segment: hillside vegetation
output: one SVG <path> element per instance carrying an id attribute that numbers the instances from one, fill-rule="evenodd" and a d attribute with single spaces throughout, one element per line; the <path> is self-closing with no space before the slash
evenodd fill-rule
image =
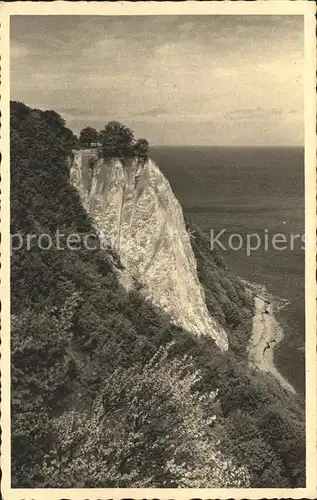
<path id="1" fill-rule="evenodd" d="M 253 302 L 241 281 L 232 275 L 218 254 L 210 252 L 204 235 L 197 229 L 194 245 L 200 278 L 205 290 L 208 309 L 227 329 L 230 345 L 229 353 L 220 352 L 210 337 L 196 337 L 171 324 L 168 317 L 145 301 L 138 292 L 138 284 L 128 293 L 119 283 L 116 256 L 109 250 L 39 248 L 34 237 L 28 250 L 25 245 L 12 252 L 11 268 L 12 358 L 12 487 L 243 487 L 286 487 L 305 486 L 304 412 L 301 404 L 268 376 L 250 371 L 244 356 L 251 325 Z M 14 101 L 11 105 L 11 234 L 54 234 L 57 230 L 65 234 L 94 234 L 94 228 L 82 207 L 77 191 L 69 184 L 68 157 L 73 135 L 57 113 L 34 110 Z"/>

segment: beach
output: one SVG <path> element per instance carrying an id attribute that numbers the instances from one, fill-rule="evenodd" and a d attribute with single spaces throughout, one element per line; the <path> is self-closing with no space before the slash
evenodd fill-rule
<path id="1" fill-rule="evenodd" d="M 294 388 L 282 375 L 277 369 L 274 363 L 274 350 L 278 344 L 283 339 L 284 335 L 283 330 L 275 318 L 275 312 L 284 307 L 289 302 L 285 299 L 281 299 L 268 294 L 265 286 L 248 283 L 246 284 L 253 295 L 255 308 L 253 317 L 252 334 L 248 349 L 248 358 L 250 365 L 262 371 L 272 374 L 280 383 L 283 387 L 293 393 L 297 393 Z"/>

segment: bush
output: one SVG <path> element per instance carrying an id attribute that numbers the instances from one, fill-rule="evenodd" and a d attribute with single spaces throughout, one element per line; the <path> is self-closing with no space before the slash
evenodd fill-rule
<path id="1" fill-rule="evenodd" d="M 215 425 L 217 406 L 214 393 L 202 395 L 194 389 L 201 376 L 186 357 L 179 359 L 168 359 L 168 349 L 161 348 L 145 366 L 137 364 L 129 368 L 117 368 L 103 386 L 102 395 L 96 398 L 92 412 L 77 413 L 72 411 L 55 420 L 53 426 L 56 436 L 57 448 L 44 461 L 43 476 L 50 478 L 45 486 L 88 487 L 225 487 L 229 486 L 245 487 L 249 485 L 246 469 L 235 467 L 232 461 L 217 451 Z"/>

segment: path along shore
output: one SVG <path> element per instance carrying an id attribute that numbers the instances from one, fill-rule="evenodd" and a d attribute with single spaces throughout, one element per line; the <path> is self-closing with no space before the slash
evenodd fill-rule
<path id="1" fill-rule="evenodd" d="M 248 349 L 248 357 L 250 365 L 257 368 L 262 371 L 270 373 L 277 379 L 284 388 L 296 394 L 294 387 L 282 376 L 275 366 L 274 361 L 274 349 L 283 338 L 284 336 L 283 330 L 277 321 L 274 313 L 286 305 L 288 301 L 284 299 L 280 299 L 269 294 L 264 286 L 246 282 L 247 287 L 253 295 L 255 304 L 255 309 L 253 319 L 252 335 L 250 341 Z"/>

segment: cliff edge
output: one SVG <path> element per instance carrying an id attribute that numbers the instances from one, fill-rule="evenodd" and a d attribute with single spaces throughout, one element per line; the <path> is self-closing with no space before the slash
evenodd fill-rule
<path id="1" fill-rule="evenodd" d="M 75 151 L 70 170 L 70 178 L 72 183 L 78 190 L 84 207 L 90 216 L 104 243 L 108 245 L 116 251 L 123 266 L 122 275 L 122 282 L 127 284 L 132 277 L 141 283 L 143 296 L 169 315 L 173 323 L 196 335 L 210 335 L 221 350 L 228 350 L 227 334 L 223 328 L 208 312 L 205 301 L 205 295 L 197 274 L 197 265 L 190 241 L 190 237 L 186 229 L 181 206 L 173 193 L 169 183 L 156 164 L 150 159 L 146 160 L 130 159 L 123 162 L 115 157 L 108 160 L 94 158 L 89 150 Z"/>

